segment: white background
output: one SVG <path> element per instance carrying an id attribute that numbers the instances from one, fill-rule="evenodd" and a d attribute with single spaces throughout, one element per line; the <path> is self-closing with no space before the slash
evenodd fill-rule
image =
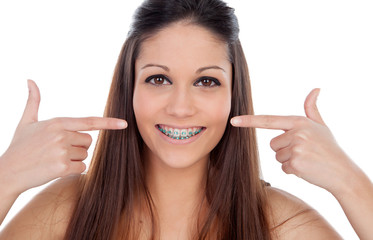
<path id="1" fill-rule="evenodd" d="M 246 54 L 251 76 L 256 114 L 304 115 L 303 104 L 306 95 L 315 87 L 322 88 L 318 103 L 321 114 L 342 147 L 373 180 L 372 146 L 373 122 L 372 104 L 373 98 L 371 83 L 373 79 L 373 8 L 369 1 L 319 0 L 310 1 L 294 0 L 239 1 L 231 0 L 228 4 L 235 8 L 241 27 L 240 38 Z M 40 1 L 40 0 L 0 1 L 0 154 L 5 151 L 21 116 L 27 99 L 27 78 L 35 80 L 40 88 L 42 98 L 38 119 L 43 120 L 61 116 L 71 117 L 102 116 L 116 60 L 129 28 L 133 12 L 141 2 L 137 1 L 86 1 Z M 338 203 L 329 193 L 294 176 L 283 173 L 269 146 L 270 140 L 282 131 L 258 130 L 258 135 L 264 179 L 274 186 L 285 190 L 301 198 L 321 213 L 345 239 L 358 239 L 349 224 Z M 41 189 L 37 188 L 24 193 L 16 202 L 3 225 L 37 192 Z M 93 139 L 97 138 L 97 132 L 92 132 Z M 89 159 L 94 150 L 91 146 Z"/>

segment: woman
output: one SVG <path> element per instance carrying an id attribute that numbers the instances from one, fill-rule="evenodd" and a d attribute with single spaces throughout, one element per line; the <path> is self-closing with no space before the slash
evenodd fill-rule
<path id="1" fill-rule="evenodd" d="M 311 208 L 291 195 L 265 185 L 260 179 L 254 127 L 286 130 L 270 143 L 285 172 L 295 174 L 331 192 L 340 202 L 355 229 L 362 239 L 370 237 L 368 224 L 372 216 L 357 216 L 360 210 L 372 212 L 370 201 L 372 194 L 371 182 L 351 161 L 336 144 L 317 110 L 316 101 L 318 90 L 312 91 L 305 101 L 306 117 L 254 116 L 247 66 L 238 37 L 238 24 L 232 10 L 219 1 L 146 1 L 136 13 L 134 23 L 120 54 L 113 79 L 104 118 L 67 119 L 60 118 L 38 123 L 37 113 L 40 97 L 36 85 L 30 80 L 30 97 L 24 114 L 9 148 L 0 158 L 2 172 L 0 182 L 3 195 L 1 214 L 5 215 L 12 203 L 21 192 L 59 177 L 83 172 L 86 167 L 82 164 L 91 141 L 89 135 L 77 131 L 100 129 L 127 129 L 101 131 L 91 166 L 87 175 L 62 178 L 42 192 L 14 219 L 0 235 L 2 239 L 79 239 L 293 239 L 339 239 L 338 234 Z M 355 176 L 356 182 L 349 181 L 351 176 Z M 366 195 L 357 196 L 362 189 Z"/>

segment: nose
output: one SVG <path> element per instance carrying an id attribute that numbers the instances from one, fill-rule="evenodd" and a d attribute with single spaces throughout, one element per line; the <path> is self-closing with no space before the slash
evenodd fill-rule
<path id="1" fill-rule="evenodd" d="M 184 87 L 178 87 L 180 88 L 175 88 L 170 95 L 167 106 L 166 111 L 168 115 L 178 118 L 186 118 L 192 116 L 196 113 L 196 108 L 191 90 Z"/>

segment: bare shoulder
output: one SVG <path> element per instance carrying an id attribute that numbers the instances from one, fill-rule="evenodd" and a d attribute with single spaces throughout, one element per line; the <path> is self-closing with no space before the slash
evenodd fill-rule
<path id="1" fill-rule="evenodd" d="M 270 223 L 270 229 L 272 229 L 273 239 L 284 239 L 288 240 L 293 239 L 305 239 L 303 240 L 312 239 L 342 239 L 340 236 L 324 218 L 315 210 L 298 198 L 282 190 L 271 187 L 267 187 L 268 201 L 268 212 Z"/>
<path id="2" fill-rule="evenodd" d="M 64 234 L 70 219 L 74 207 L 79 195 L 79 186 L 84 179 L 84 175 L 77 175 L 58 179 L 48 186 L 31 200 L 7 225 L 0 234 L 0 239 L 14 240 L 23 239 L 36 239 L 40 240 L 49 239 L 63 239 Z"/>

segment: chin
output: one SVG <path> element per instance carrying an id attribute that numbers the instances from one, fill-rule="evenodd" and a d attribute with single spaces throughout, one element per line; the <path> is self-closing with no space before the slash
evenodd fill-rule
<path id="1" fill-rule="evenodd" d="M 207 156 L 203 157 L 192 156 L 182 155 L 184 156 L 179 156 L 176 154 L 168 154 L 165 156 L 159 156 L 159 158 L 158 158 L 163 165 L 165 165 L 170 168 L 177 169 L 185 169 L 202 164 L 206 163 L 206 162 L 208 158 Z"/>

